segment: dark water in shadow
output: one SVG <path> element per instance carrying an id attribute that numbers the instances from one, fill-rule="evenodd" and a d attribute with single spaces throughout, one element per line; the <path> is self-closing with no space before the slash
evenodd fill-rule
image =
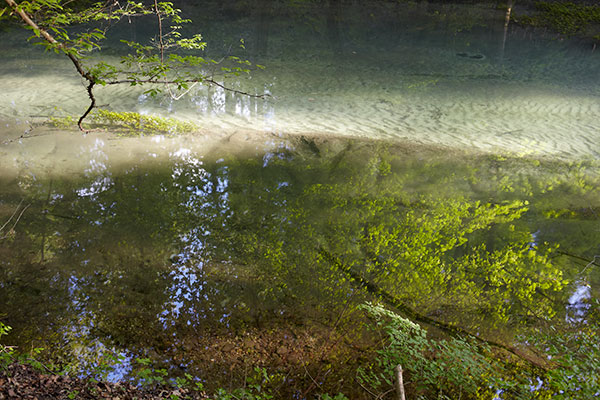
<path id="1" fill-rule="evenodd" d="M 366 360 L 371 340 L 364 330 L 366 321 L 356 306 L 377 297 L 360 287 L 326 255 L 332 255 L 355 272 L 419 313 L 491 339 L 509 343 L 515 335 L 544 324 L 588 315 L 576 303 L 584 305 L 585 296 L 573 301 L 584 281 L 590 296 L 596 298 L 598 278 L 596 267 L 584 268 L 597 251 L 598 176 L 596 166 L 460 153 L 441 149 L 337 139 L 293 138 L 279 141 L 266 152 L 256 151 L 255 156 L 203 155 L 187 149 L 171 153 L 169 160 L 113 168 L 110 157 L 84 178 L 37 178 L 27 181 L 5 180 L 0 197 L 2 222 L 27 207 L 16 225 L 9 223 L 0 242 L 0 310 L 16 333 L 5 340 L 27 347 L 33 345 L 46 347 L 54 357 L 77 360 L 74 366 L 88 371 L 103 357 L 116 353 L 124 358 L 108 378 L 119 379 L 132 370 L 135 357 L 149 357 L 156 366 L 164 365 L 175 375 L 189 372 L 216 386 L 239 385 L 253 365 L 287 372 L 290 391 L 300 393 L 311 383 L 302 362 L 314 371 L 324 359 L 335 371 L 324 381 L 324 388 L 351 393 L 359 390 L 351 379 L 355 367 Z"/>

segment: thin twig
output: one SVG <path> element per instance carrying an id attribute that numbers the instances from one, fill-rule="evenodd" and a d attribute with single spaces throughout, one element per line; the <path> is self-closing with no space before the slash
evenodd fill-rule
<path id="1" fill-rule="evenodd" d="M 11 216 L 1 228 L 0 226 L 0 232 L 9 224 L 12 219 L 16 214 L 18 211 L 20 207 L 23 202 L 22 198 L 21 200 L 17 206 L 17 208 L 16 208 Z"/>
<path id="2" fill-rule="evenodd" d="M 164 47 L 165 49 L 163 38 L 162 18 L 158 7 L 158 3 L 157 0 L 154 0 L 154 8 L 157 18 L 158 22 L 159 34 L 158 39 L 159 37 L 160 55 L 161 65 L 164 64 Z"/>
<path id="3" fill-rule="evenodd" d="M 305 364 L 303 362 L 303 366 L 304 368 L 306 373 L 314 383 L 315 384 L 319 387 L 321 387 L 321 383 L 320 385 L 312 376 L 309 372 L 308 369 L 307 369 Z"/>
<path id="4" fill-rule="evenodd" d="M 264 94 L 258 95 L 252 94 L 242 91 L 227 87 L 211 79 L 206 79 L 202 82 L 205 82 L 219 87 L 227 91 L 255 98 L 259 98 L 263 99 L 269 97 L 271 97 L 271 95 L 266 93 Z"/>
<path id="5" fill-rule="evenodd" d="M 6 140 L 1 144 L 4 145 L 9 144 L 17 141 L 23 139 L 28 139 L 38 137 L 47 136 L 50 134 L 48 133 L 45 133 L 41 134 L 31 135 L 25 136 L 25 134 L 21 135 L 18 137 L 11 139 Z"/>
<path id="6" fill-rule="evenodd" d="M 600 255 L 594 255 L 592 261 L 590 261 L 580 273 L 580 275 L 584 273 L 586 269 L 592 265 L 599 265 L 595 263 L 595 262 L 597 258 L 600 258 Z"/>
<path id="7" fill-rule="evenodd" d="M 31 204 L 29 204 L 23 208 L 20 213 L 16 220 L 12 226 L 8 231 L 9 232 L 13 231 L 16 226 L 24 213 Z M 3 236 L 0 237 L 0 240 L 7 238 L 9 235 L 9 233 L 8 233 Z M 1 233 L 2 229 L 7 225 L 5 224 L 1 229 L 0 227 L 0 231 Z M 12 215 L 11 218 L 12 220 Z"/>
<path id="8" fill-rule="evenodd" d="M 172 91 L 170 87 L 171 86 L 167 86 L 167 89 L 171 98 L 176 101 L 180 99 L 185 95 L 189 93 L 199 82 L 194 82 L 188 89 L 178 95 L 175 95 Z"/>
<path id="9" fill-rule="evenodd" d="M 372 392 L 367 388 L 356 378 L 355 377 L 355 382 L 357 382 L 363 390 L 364 390 L 369 394 L 375 398 L 377 399 L 381 397 L 380 396 L 375 394 Z"/>
<path id="10" fill-rule="evenodd" d="M 578 259 L 587 263 L 589 260 L 589 258 L 584 257 L 566 252 L 561 250 L 558 250 L 557 253 L 559 255 L 564 255 L 573 258 Z"/>
<path id="11" fill-rule="evenodd" d="M 209 78 L 203 79 L 188 79 L 177 81 L 162 81 L 150 78 L 152 79 L 125 79 L 110 81 L 105 82 L 106 85 L 112 85 L 129 83 L 144 84 L 156 84 L 163 85 L 168 84 L 191 83 L 205 83 L 219 87 L 227 91 L 243 95 L 248 97 L 266 99 L 264 98 L 273 97 L 269 94 L 253 94 L 239 90 L 228 87 L 214 80 Z"/>
<path id="12" fill-rule="evenodd" d="M 46 231 L 47 225 L 48 223 L 47 218 L 44 218 L 43 229 L 41 247 L 41 262 L 43 263 L 45 259 L 45 251 Z M 48 193 L 47 198 L 45 204 L 44 214 L 48 213 L 48 207 L 51 195 L 53 182 L 54 181 L 50 180 Z"/>

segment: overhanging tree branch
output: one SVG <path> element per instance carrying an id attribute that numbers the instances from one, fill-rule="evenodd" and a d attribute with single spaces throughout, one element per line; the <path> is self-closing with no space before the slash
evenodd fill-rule
<path id="1" fill-rule="evenodd" d="M 84 68 L 80 60 L 76 57 L 74 52 L 69 50 L 63 43 L 59 42 L 48 32 L 44 29 L 38 26 L 30 17 L 26 12 L 24 12 L 14 0 L 5 0 L 6 2 L 11 8 L 21 19 L 25 23 L 34 30 L 35 33 L 40 35 L 49 43 L 61 51 L 71 60 L 80 76 L 88 81 L 87 92 L 91 102 L 90 106 L 88 108 L 78 121 L 78 127 L 83 132 L 88 132 L 82 128 L 82 122 L 95 106 L 96 101 L 93 93 L 93 89 L 96 82 L 95 78 L 88 72 Z"/>
<path id="2" fill-rule="evenodd" d="M 144 79 L 146 80 L 130 79 L 125 79 L 121 80 L 109 81 L 103 83 L 107 85 L 128 84 L 154 84 L 161 85 L 168 84 L 191 83 L 200 83 L 212 85 L 219 87 L 229 92 L 230 92 L 254 98 L 259 98 L 264 99 L 271 96 L 267 94 L 254 94 L 240 90 L 234 89 L 218 82 L 211 78 L 206 78 L 202 79 L 198 79 L 170 80 Z"/>
<path id="3" fill-rule="evenodd" d="M 180 11 L 169 2 L 152 1 L 152 7 L 131 1 L 121 2 L 110 0 L 80 12 L 65 9 L 67 3 L 61 3 L 61 0 L 47 0 L 40 2 L 44 9 L 38 22 L 33 16 L 34 12 L 37 16 L 41 6 L 35 2 L 24 2 L 20 4 L 13 0 L 5 0 L 12 11 L 35 35 L 46 42 L 46 48 L 65 55 L 71 60 L 77 72 L 86 82 L 86 90 L 91 103 L 77 122 L 80 131 L 88 133 L 82 125 L 84 120 L 96 106 L 94 89 L 98 84 L 103 85 L 128 84 L 133 85 L 153 84 L 165 86 L 172 99 L 178 99 L 197 84 L 213 85 L 233 93 L 256 98 L 267 98 L 269 94 L 253 94 L 228 87 L 203 74 L 193 71 L 203 65 L 217 65 L 221 62 L 206 59 L 196 55 L 179 55 L 168 49 L 180 49 L 186 51 L 204 50 L 206 43 L 202 41 L 201 35 L 197 34 L 190 38 L 183 38 L 179 32 L 182 24 L 190 22 L 179 15 Z M 100 48 L 99 41 L 105 39 L 106 30 L 97 29 L 70 37 L 65 28 L 73 24 L 97 21 L 116 21 L 123 17 L 147 15 L 156 15 L 158 25 L 157 46 L 145 46 L 136 42 L 122 41 L 131 47 L 132 53 L 122 58 L 122 64 L 126 65 L 127 69 L 99 62 L 90 67 L 86 67 L 83 62 L 85 52 Z M 224 75 L 237 75 L 242 72 L 249 72 L 250 62 L 230 55 L 229 59 L 234 66 L 221 66 Z M 170 31 L 163 33 L 166 20 L 170 22 Z M 153 88 L 146 92 L 155 95 L 162 90 Z M 170 89 L 174 84 L 180 93 L 176 94 Z M 129 70 L 132 66 L 135 70 Z"/>

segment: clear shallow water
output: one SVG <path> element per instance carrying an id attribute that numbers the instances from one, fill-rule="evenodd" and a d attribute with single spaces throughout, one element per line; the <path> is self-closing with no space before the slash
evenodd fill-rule
<path id="1" fill-rule="evenodd" d="M 539 155 L 598 158 L 598 122 L 600 118 L 600 54 L 577 40 L 560 40 L 555 36 L 510 25 L 505 41 L 502 12 L 486 6 L 458 7 L 408 6 L 404 4 L 346 5 L 338 10 L 321 10 L 304 5 L 290 10 L 267 1 L 263 8 L 272 11 L 266 16 L 254 9 L 239 9 L 228 3 L 200 12 L 191 7 L 186 10 L 196 22 L 193 28 L 201 31 L 209 41 L 208 53 L 217 60 L 228 54 L 235 54 L 267 66 L 264 71 L 255 71 L 248 77 L 226 80 L 229 86 L 253 93 L 273 95 L 265 101 L 247 98 L 217 89 L 200 88 L 178 101 L 163 100 L 158 102 L 141 94 L 143 90 L 126 86 L 98 88 L 99 102 L 114 109 L 166 114 L 199 123 L 207 129 L 229 132 L 244 129 L 281 133 L 328 134 L 417 141 L 422 143 Z M 77 116 L 84 108 L 86 94 L 68 61 L 27 50 L 27 60 L 19 55 L 24 44 L 12 40 L 2 62 L 0 114 L 4 119 L 41 117 L 62 112 Z M 123 24 L 113 30 L 114 39 L 141 37 L 152 27 L 152 21 L 136 24 Z M 120 53 L 123 46 L 107 44 L 106 54 Z M 239 38 L 245 39 L 246 51 L 239 48 Z"/>
<path id="2" fill-rule="evenodd" d="M 113 109 L 155 112 L 201 123 L 202 131 L 179 137 L 150 136 L 124 138 L 109 132 L 79 133 L 32 124 L 54 114 L 77 113 L 86 106 L 85 93 L 67 61 L 28 50 L 28 59 L 7 56 L 0 64 L 1 109 L 0 182 L 0 223 L 4 224 L 0 246 L 0 310 L 16 334 L 6 339 L 23 346 L 45 345 L 54 356 L 78 360 L 80 369 L 88 372 L 99 355 L 112 351 L 125 357 L 111 377 L 118 380 L 133 368 L 133 358 L 145 356 L 177 373 L 189 371 L 215 385 L 242 385 L 244 371 L 258 364 L 289 371 L 289 392 L 302 392 L 311 382 L 301 363 L 315 369 L 324 358 L 335 366 L 325 385 L 332 391 L 360 391 L 350 378 L 371 346 L 362 329 L 363 315 L 353 307 L 371 298 L 322 255 L 323 249 L 409 306 L 429 316 L 506 343 L 529 327 L 589 318 L 587 304 L 597 297 L 599 274 L 590 262 L 598 252 L 599 175 L 597 162 L 598 56 L 584 47 L 512 29 L 502 55 L 500 22 L 455 33 L 457 20 L 428 18 L 420 8 L 402 16 L 376 7 L 373 18 L 356 5 L 344 10 L 337 35 L 314 9 L 276 10 L 263 45 L 255 44 L 256 14 L 228 13 L 235 23 L 197 19 L 209 39 L 215 38 L 215 58 L 239 36 L 247 38 L 248 57 L 268 67 L 231 84 L 239 89 L 273 93 L 273 98 L 262 102 L 204 88 L 179 102 L 151 101 L 129 87 L 99 90 L 100 103 L 109 103 Z M 544 296 L 530 292 L 532 281 L 540 283 Z M 2 41 L 13 52 L 23 51 L 19 43 Z M 461 57 L 462 52 L 486 58 Z"/>

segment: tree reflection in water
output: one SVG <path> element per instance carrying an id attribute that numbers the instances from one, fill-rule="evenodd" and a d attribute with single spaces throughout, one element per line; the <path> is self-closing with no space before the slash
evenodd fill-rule
<path id="1" fill-rule="evenodd" d="M 169 161 L 117 170 L 100 154 L 81 179 L 36 180 L 29 185 L 4 184 L 0 199 L 3 220 L 22 198 L 30 207 L 16 227 L 14 236 L 0 241 L 0 307 L 14 331 L 10 342 L 26 347 L 43 343 L 54 357 L 76 358 L 75 367 L 89 371 L 97 361 L 111 353 L 120 355 L 113 380 L 131 371 L 133 357 L 147 356 L 177 372 L 186 370 L 215 378 L 215 386 L 229 379 L 243 380 L 243 373 L 231 366 L 268 365 L 295 371 L 293 389 L 302 390 L 301 361 L 314 368 L 323 358 L 339 368 L 326 380 L 335 390 L 354 386 L 350 380 L 340 384 L 333 375 L 348 374 L 363 359 L 351 353 L 369 341 L 362 327 L 364 316 L 356 307 L 374 296 L 319 253 L 326 248 L 354 273 L 422 315 L 504 343 L 511 343 L 517 333 L 567 318 L 585 318 L 587 309 L 572 301 L 569 283 L 586 281 L 586 299 L 596 298 L 598 274 L 592 267 L 582 272 L 582 263 L 564 253 L 573 252 L 590 260 L 597 244 L 597 223 L 588 215 L 598 202 L 598 176 L 584 166 L 480 155 L 448 154 L 438 150 L 337 140 L 316 144 L 303 138 L 274 146 L 272 152 L 249 157 L 204 158 L 185 148 L 171 154 Z"/>

